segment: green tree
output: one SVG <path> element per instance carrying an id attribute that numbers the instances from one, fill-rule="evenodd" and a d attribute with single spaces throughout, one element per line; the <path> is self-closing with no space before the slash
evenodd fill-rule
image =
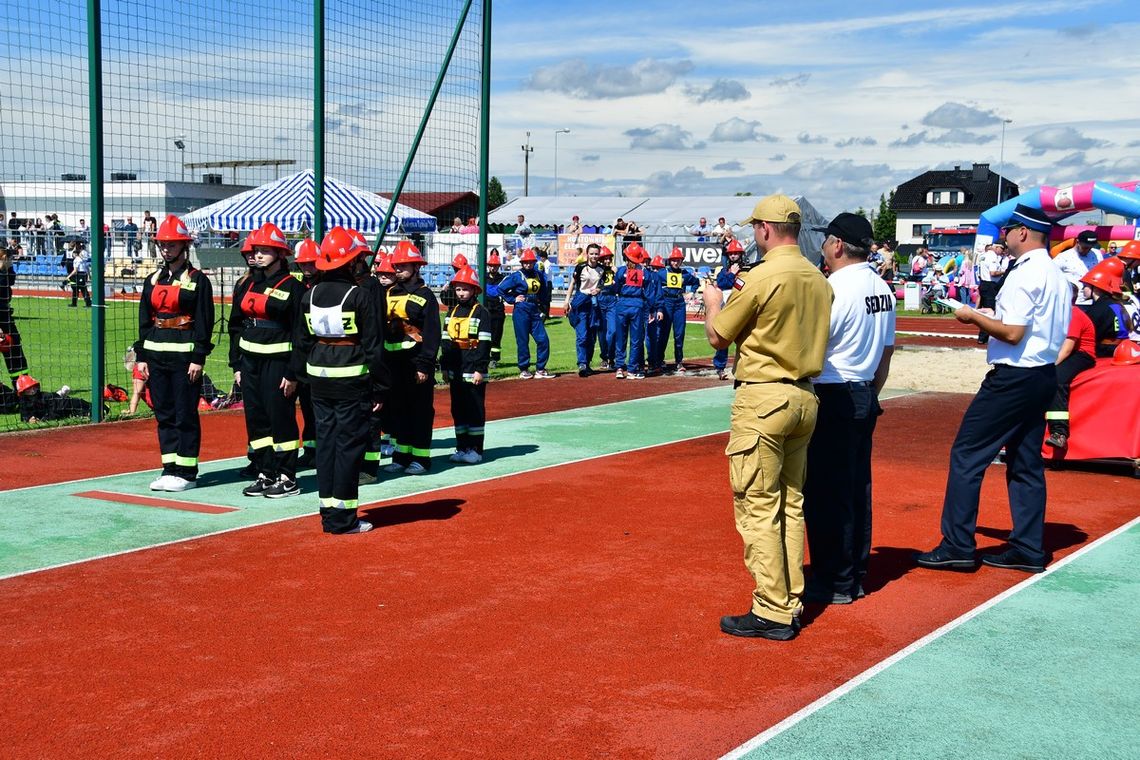
<path id="1" fill-rule="evenodd" d="M 860 205 L 854 213 L 865 218 L 868 216 L 867 211 Z"/>
<path id="2" fill-rule="evenodd" d="M 875 239 L 879 241 L 894 240 L 896 233 L 896 214 L 889 206 L 896 192 L 892 189 L 888 196 L 880 195 L 880 202 L 877 216 L 874 221 L 873 229 Z"/>
<path id="3" fill-rule="evenodd" d="M 507 196 L 502 186 L 500 181 L 496 176 L 492 176 L 488 182 L 487 201 L 488 210 L 492 210 L 507 203 Z"/>

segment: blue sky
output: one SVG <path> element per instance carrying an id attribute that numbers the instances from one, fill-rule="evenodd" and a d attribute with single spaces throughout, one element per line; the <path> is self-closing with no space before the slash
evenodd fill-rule
<path id="1" fill-rule="evenodd" d="M 1092 179 L 1119 181 L 1140 178 L 1140 5 L 1132 0 L 1016 0 L 1012 2 L 741 2 L 497 0 L 494 4 L 491 167 L 511 195 L 522 194 L 525 132 L 532 132 L 531 194 L 554 192 L 555 129 L 571 129 L 558 138 L 559 194 L 658 195 L 786 192 L 805 195 L 825 214 L 876 204 L 880 194 L 924 170 L 986 161 L 998 169 L 1005 118 L 1004 173 L 1024 187 Z M 183 156 L 172 147 L 171 135 L 185 134 L 186 161 L 288 157 L 310 165 L 312 67 L 309 5 L 293 0 L 105 0 L 107 100 L 114 112 L 107 131 L 108 170 L 138 171 L 141 178 L 176 178 Z M 369 189 L 390 190 L 426 94 L 425 84 L 413 87 L 407 73 L 433 71 L 460 0 L 405 0 L 403 5 L 362 0 L 329 0 L 329 172 Z M 0 31 L 0 174 L 45 177 L 86 169 L 84 0 L 1 0 L 9 22 Z M 451 115 L 430 129 L 413 190 L 473 184 L 475 48 L 467 45 L 455 64 L 467 86 L 445 88 L 443 103 Z M 432 13 L 442 30 L 434 41 L 416 37 L 403 22 Z M 239 182 L 272 179 L 271 171 L 246 170 Z M 383 59 L 394 69 L 380 74 L 374 62 Z M 46 72 L 45 87 L 27 86 Z"/>
<path id="2" fill-rule="evenodd" d="M 649 194 L 801 192 L 826 213 L 877 203 L 878 194 L 927 169 L 987 161 L 998 169 L 1003 119 L 1008 119 L 1004 143 L 1005 174 L 1025 187 L 1087 179 L 1123 181 L 1140 177 L 1140 57 L 1133 52 L 1140 35 L 1140 4 L 1115 0 L 1084 0 L 984 3 L 727 2 L 703 5 L 686 2 L 620 3 L 499 0 L 494 7 L 492 168 L 512 194 L 522 191 L 522 141 L 532 131 L 531 194 L 553 192 L 554 129 L 572 129 L 558 138 L 559 194 Z"/>

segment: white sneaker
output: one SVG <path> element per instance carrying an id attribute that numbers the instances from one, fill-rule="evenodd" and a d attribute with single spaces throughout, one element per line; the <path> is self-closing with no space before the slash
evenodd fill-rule
<path id="1" fill-rule="evenodd" d="M 166 491 L 169 481 L 173 476 L 163 474 L 151 482 L 149 486 L 150 490 L 155 491 Z"/>
<path id="2" fill-rule="evenodd" d="M 473 449 L 466 451 L 461 462 L 468 464 L 476 464 L 482 462 L 482 455 Z"/>
<path id="3" fill-rule="evenodd" d="M 465 457 L 467 453 L 467 450 L 457 450 L 449 456 L 449 461 L 460 463 L 465 461 Z"/>
<path id="4" fill-rule="evenodd" d="M 70 394 L 71 390 L 70 386 L 66 385 L 62 385 L 57 392 L 58 395 L 62 397 L 66 397 Z"/>
<path id="5" fill-rule="evenodd" d="M 373 529 L 372 523 L 364 520 L 359 520 L 357 525 L 353 528 L 345 532 L 345 534 L 351 534 L 366 533 Z"/>
<path id="6" fill-rule="evenodd" d="M 427 469 L 419 462 L 413 462 L 407 466 L 404 470 L 405 473 L 411 475 L 422 475 L 427 473 Z"/>
<path id="7" fill-rule="evenodd" d="M 389 464 L 382 468 L 383 471 L 389 473 L 402 473 L 406 470 L 404 466 L 394 462 Z"/>
<path id="8" fill-rule="evenodd" d="M 196 488 L 196 481 L 183 478 L 179 476 L 170 475 L 166 485 L 165 490 L 171 492 L 179 492 Z"/>

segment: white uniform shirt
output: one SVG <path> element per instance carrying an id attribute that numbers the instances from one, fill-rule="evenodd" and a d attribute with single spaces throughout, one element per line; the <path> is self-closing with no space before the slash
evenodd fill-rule
<path id="1" fill-rule="evenodd" d="M 828 280 L 834 292 L 830 321 L 829 335 L 823 370 L 812 382 L 817 384 L 868 381 L 872 380 L 886 347 L 894 345 L 895 327 L 895 298 L 891 289 L 869 264 L 861 263 L 844 267 L 832 273 Z"/>
<path id="2" fill-rule="evenodd" d="M 1060 253 L 1053 261 L 1060 270 L 1070 282 L 1078 286 L 1078 292 L 1077 305 L 1086 305 L 1091 303 L 1091 299 L 1086 298 L 1080 288 L 1080 279 L 1094 266 L 1105 257 L 1099 248 L 1091 248 L 1088 253 L 1081 255 L 1075 246 Z"/>
<path id="3" fill-rule="evenodd" d="M 992 282 L 998 280 L 1000 276 L 995 277 L 990 273 L 994 271 L 1000 271 L 1003 269 L 1002 262 L 1003 257 L 998 255 L 993 249 L 983 251 L 979 257 L 977 263 L 977 278 L 979 282 Z"/>
<path id="4" fill-rule="evenodd" d="M 1014 346 L 992 337 L 988 344 L 988 362 L 992 364 L 1004 364 L 1017 367 L 1034 367 L 1054 363 L 1067 332 L 1072 311 L 1070 286 L 1059 268 L 1054 266 L 1047 251 L 1042 248 L 1025 253 L 1012 264 L 996 300 L 995 318 L 1008 325 L 1025 325 L 1026 331 L 1020 342 Z"/>

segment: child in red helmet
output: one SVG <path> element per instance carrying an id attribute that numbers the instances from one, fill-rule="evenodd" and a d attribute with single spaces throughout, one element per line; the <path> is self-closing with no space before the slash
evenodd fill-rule
<path id="1" fill-rule="evenodd" d="M 493 248 L 487 258 L 487 270 L 485 299 L 484 306 L 488 313 L 487 317 L 491 340 L 490 359 L 489 368 L 495 368 L 501 359 L 501 345 L 505 320 L 505 309 L 503 301 L 500 297 L 498 286 L 503 280 L 505 276 L 501 270 L 501 257 L 498 250 Z"/>
<path id="2" fill-rule="evenodd" d="M 54 394 L 42 393 L 40 383 L 28 373 L 17 377 L 15 387 L 19 402 L 21 419 L 25 423 L 33 424 L 75 417 L 89 417 L 91 413 L 91 404 L 85 400 L 69 397 L 70 387 L 64 386 Z"/>
<path id="3" fill-rule="evenodd" d="M 444 380 L 449 383 L 452 414 L 456 441 L 456 451 L 450 457 L 450 461 L 466 464 L 475 464 L 482 461 L 484 441 L 486 378 L 490 356 L 491 336 L 486 325 L 487 311 L 476 299 L 480 288 L 476 272 L 469 268 L 463 268 L 456 273 L 450 282 L 457 301 L 445 318 L 441 347 L 440 365 Z"/>

